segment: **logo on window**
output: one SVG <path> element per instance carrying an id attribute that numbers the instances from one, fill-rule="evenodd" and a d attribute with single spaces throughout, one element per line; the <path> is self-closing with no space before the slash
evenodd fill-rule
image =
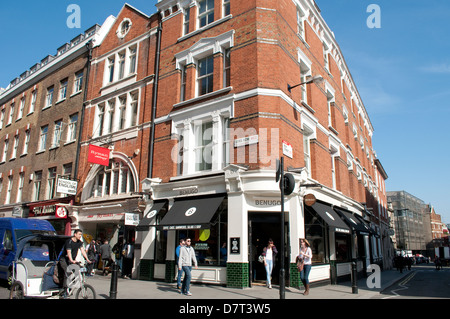
<path id="1" fill-rule="evenodd" d="M 185 212 L 185 216 L 189 217 L 193 215 L 193 213 L 194 215 L 197 209 L 196 207 L 193 207 L 189 209 Z"/>

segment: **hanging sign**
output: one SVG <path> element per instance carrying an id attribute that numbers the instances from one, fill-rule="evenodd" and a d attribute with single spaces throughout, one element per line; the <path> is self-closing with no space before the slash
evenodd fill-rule
<path id="1" fill-rule="evenodd" d="M 109 166 L 110 154 L 110 150 L 107 148 L 105 148 L 93 145 L 89 145 L 89 147 L 88 162 L 105 166 Z"/>
<path id="2" fill-rule="evenodd" d="M 56 206 L 56 210 L 55 215 L 57 218 L 66 218 L 67 216 L 67 211 L 66 207 L 62 206 Z"/>

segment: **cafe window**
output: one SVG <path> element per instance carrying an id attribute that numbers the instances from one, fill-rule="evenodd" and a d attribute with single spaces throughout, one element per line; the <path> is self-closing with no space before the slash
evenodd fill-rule
<path id="1" fill-rule="evenodd" d="M 351 252 L 350 237 L 349 235 L 336 233 L 335 236 L 336 262 L 346 262 L 351 260 Z"/>
<path id="2" fill-rule="evenodd" d="M 209 229 L 179 230 L 176 243 L 177 247 L 180 239 L 191 238 L 191 245 L 195 249 L 197 261 L 199 266 L 226 266 L 228 254 L 227 239 L 227 232 L 228 228 L 227 217 L 227 201 L 224 200 L 218 210 L 217 218 L 213 222 Z"/>
<path id="3" fill-rule="evenodd" d="M 327 232 L 323 220 L 314 213 L 308 209 L 305 209 L 305 230 L 306 238 L 310 244 L 310 246 L 313 255 L 312 262 L 314 264 L 324 263 L 328 262 L 328 259 L 326 251 L 326 244 L 327 240 L 326 236 Z"/>

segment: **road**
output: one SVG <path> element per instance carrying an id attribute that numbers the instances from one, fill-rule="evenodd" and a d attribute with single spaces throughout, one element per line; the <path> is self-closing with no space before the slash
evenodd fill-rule
<path id="1" fill-rule="evenodd" d="M 417 265 L 412 267 L 411 273 L 401 281 L 385 290 L 375 299 L 435 299 L 450 298 L 450 268 L 446 267 L 438 271 L 435 268 L 434 264 Z"/>

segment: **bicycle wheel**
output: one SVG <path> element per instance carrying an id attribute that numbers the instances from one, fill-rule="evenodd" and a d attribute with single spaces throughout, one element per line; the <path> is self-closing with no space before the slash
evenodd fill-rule
<path id="1" fill-rule="evenodd" d="M 88 284 L 84 284 L 82 287 L 77 290 L 75 297 L 75 299 L 96 299 L 96 294 L 95 290 L 92 286 Z"/>
<path id="2" fill-rule="evenodd" d="M 24 290 L 22 285 L 20 282 L 16 282 L 11 286 L 10 295 L 10 299 L 24 299 Z"/>

